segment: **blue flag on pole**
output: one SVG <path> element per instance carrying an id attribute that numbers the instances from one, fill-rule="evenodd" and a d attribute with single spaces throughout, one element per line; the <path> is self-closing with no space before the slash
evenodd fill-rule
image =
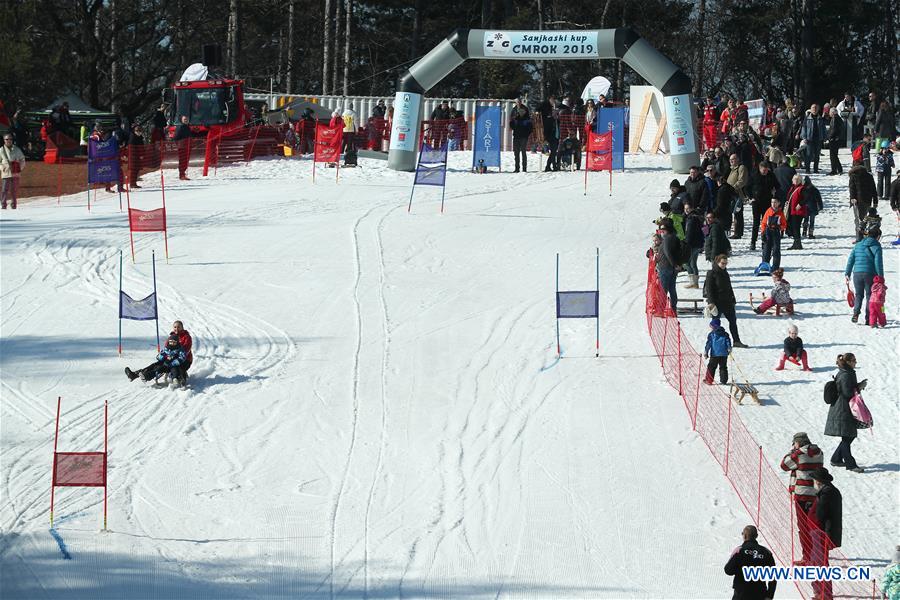
<path id="1" fill-rule="evenodd" d="M 500 167 L 501 143 L 500 129 L 501 119 L 501 108 L 497 106 L 477 106 L 475 126 L 473 137 L 473 168 L 482 164 L 486 167 Z"/>
<path id="2" fill-rule="evenodd" d="M 609 108 L 601 107 L 598 111 L 594 130 L 598 133 L 605 133 L 611 130 L 613 132 L 612 139 L 612 170 L 624 170 L 625 114 L 626 109 L 622 107 Z"/>
<path id="3" fill-rule="evenodd" d="M 434 148 L 427 143 L 423 143 L 413 185 L 425 185 L 444 186 L 446 178 L 446 169 L 448 145 L 445 143 L 439 148 Z"/>
<path id="4" fill-rule="evenodd" d="M 156 296 L 155 292 L 140 300 L 135 300 L 123 291 L 120 291 L 120 306 L 119 315 L 120 319 L 143 320 L 153 320 L 158 318 Z"/>
<path id="5" fill-rule="evenodd" d="M 118 143 L 116 137 L 111 137 L 104 141 L 88 140 L 88 159 L 103 159 L 116 158 L 118 154 Z"/>
<path id="6" fill-rule="evenodd" d="M 105 183 L 116 182 L 120 180 L 120 166 L 118 160 L 111 159 L 105 160 L 90 160 L 88 163 L 88 183 Z"/>

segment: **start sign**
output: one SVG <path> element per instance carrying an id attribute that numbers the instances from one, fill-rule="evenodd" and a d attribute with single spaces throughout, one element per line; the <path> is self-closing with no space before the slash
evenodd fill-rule
<path id="1" fill-rule="evenodd" d="M 598 58 L 598 31 L 523 31 L 519 32 L 509 31 L 484 31 L 484 54 L 486 58 L 505 59 L 525 59 L 576 58 L 585 59 Z"/>

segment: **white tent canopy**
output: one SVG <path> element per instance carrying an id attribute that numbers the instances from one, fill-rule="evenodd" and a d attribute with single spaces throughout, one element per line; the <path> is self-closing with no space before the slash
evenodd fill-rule
<path id="1" fill-rule="evenodd" d="M 70 92 L 58 98 L 45 108 L 44 110 L 52 111 L 55 108 L 61 106 L 64 102 L 68 103 L 70 113 L 104 113 L 109 111 L 102 111 L 92 107 L 81 99 L 78 95 Z"/>
<path id="2" fill-rule="evenodd" d="M 596 76 L 590 80 L 584 89 L 581 96 L 583 100 L 593 99 L 597 101 L 600 95 L 606 95 L 611 87 L 611 82 L 603 76 Z"/>

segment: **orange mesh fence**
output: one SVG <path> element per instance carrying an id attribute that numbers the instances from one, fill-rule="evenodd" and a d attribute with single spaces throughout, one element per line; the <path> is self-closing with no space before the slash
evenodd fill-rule
<path id="1" fill-rule="evenodd" d="M 467 120 L 463 117 L 458 117 L 454 119 L 442 120 L 427 120 L 422 122 L 420 138 L 420 142 L 424 141 L 433 147 L 440 148 L 444 143 L 448 143 L 448 150 L 452 151 L 457 150 L 465 150 L 469 141 L 469 130 Z"/>
<path id="2" fill-rule="evenodd" d="M 762 449 L 741 419 L 725 387 L 705 384 L 706 367 L 700 354 L 685 337 L 677 318 L 668 306 L 665 292 L 659 282 L 651 258 L 645 295 L 648 331 L 666 379 L 681 396 L 695 429 L 723 470 L 724 474 L 778 562 L 786 566 L 837 566 L 846 568 L 856 566 L 837 549 L 815 519 L 815 506 L 802 507 L 789 492 L 782 476 L 764 458 Z M 877 598 L 879 593 L 875 581 L 843 579 L 839 581 L 806 583 L 795 582 L 803 598 Z"/>

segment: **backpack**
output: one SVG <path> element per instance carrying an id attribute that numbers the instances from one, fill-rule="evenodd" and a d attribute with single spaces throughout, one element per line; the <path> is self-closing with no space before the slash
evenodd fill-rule
<path id="1" fill-rule="evenodd" d="M 862 162 L 864 157 L 863 158 L 864 148 L 865 144 L 861 143 L 852 151 L 852 158 L 854 162 Z"/>
<path id="2" fill-rule="evenodd" d="M 824 402 L 827 404 L 832 405 L 836 403 L 839 396 L 836 382 L 833 378 L 825 384 L 824 391 Z"/>

